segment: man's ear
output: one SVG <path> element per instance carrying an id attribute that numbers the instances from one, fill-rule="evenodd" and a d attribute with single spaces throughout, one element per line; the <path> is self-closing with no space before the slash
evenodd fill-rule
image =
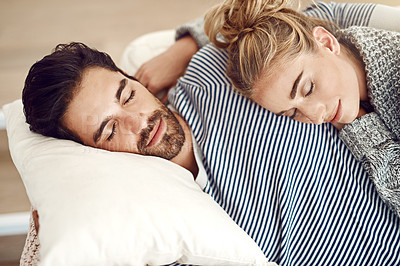
<path id="1" fill-rule="evenodd" d="M 321 26 L 317 26 L 312 30 L 312 34 L 318 44 L 328 49 L 335 54 L 340 54 L 340 45 L 338 41 L 335 36 L 327 30 Z"/>

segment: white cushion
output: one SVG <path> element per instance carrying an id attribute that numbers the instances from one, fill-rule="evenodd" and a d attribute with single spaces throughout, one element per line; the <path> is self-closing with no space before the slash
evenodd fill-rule
<path id="1" fill-rule="evenodd" d="M 170 46 L 175 42 L 175 30 L 165 30 L 161 31 L 153 32 L 140 36 L 129 44 L 125 49 L 122 56 L 120 63 L 118 66 L 130 75 L 134 75 L 140 66 L 148 60 L 160 54 L 166 50 Z"/>
<path id="2" fill-rule="evenodd" d="M 3 107 L 5 115 L 11 155 L 25 185 L 27 193 L 33 207 L 38 210 L 40 223 L 39 238 L 41 245 L 41 265 L 149 265 L 162 265 L 176 262 L 200 265 L 270 265 L 261 250 L 255 243 L 224 211 L 211 197 L 199 188 L 189 171 L 161 158 L 124 153 L 109 152 L 85 146 L 69 141 L 46 137 L 30 132 L 22 111 L 22 102 L 18 100 Z"/>

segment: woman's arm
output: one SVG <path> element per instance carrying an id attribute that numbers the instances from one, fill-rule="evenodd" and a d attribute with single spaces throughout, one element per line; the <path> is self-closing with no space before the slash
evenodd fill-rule
<path id="1" fill-rule="evenodd" d="M 179 77 L 183 76 L 187 66 L 192 56 L 197 52 L 198 48 L 194 39 L 189 35 L 185 36 L 178 40 L 164 52 L 144 63 L 134 75 L 148 90 L 154 94 L 158 94 L 163 90 L 167 90 L 173 86 L 174 86 Z"/>
<path id="2" fill-rule="evenodd" d="M 183 37 L 189 35 L 196 41 L 198 48 L 201 48 L 209 43 L 209 41 L 208 37 L 204 32 L 204 18 L 202 17 L 188 23 L 182 25 L 176 29 L 176 33 L 175 37 L 177 41 L 178 40 Z"/>
<path id="3" fill-rule="evenodd" d="M 346 125 L 340 130 L 339 135 L 346 145 L 352 152 L 357 160 L 361 161 L 364 168 L 372 179 L 380 196 L 394 211 L 400 218 L 400 142 L 392 132 L 388 129 L 380 118 L 377 113 L 373 112 L 360 117 L 351 123 Z"/>
<path id="4" fill-rule="evenodd" d="M 399 7 L 391 7 L 383 5 L 377 5 L 371 15 L 368 26 L 373 27 L 379 29 L 383 29 L 387 30 L 400 32 L 400 2 L 398 2 Z"/>
<path id="5" fill-rule="evenodd" d="M 372 15 L 376 7 L 376 4 L 368 3 L 333 3 L 317 2 L 312 4 L 303 11 L 304 14 L 311 17 L 315 17 L 333 22 L 337 24 L 341 28 L 346 28 L 352 26 L 368 26 Z"/>
<path id="6" fill-rule="evenodd" d="M 400 31 L 400 8 L 392 7 L 383 5 L 379 5 L 371 3 L 333 3 L 317 2 L 312 4 L 303 11 L 306 15 L 320 18 L 335 22 L 342 28 L 346 28 L 352 26 L 367 26 L 382 29 Z M 200 48 L 209 43 L 208 37 L 204 33 L 204 18 L 200 18 L 178 27 L 176 31 L 176 38 L 177 40 L 187 35 L 192 36 L 199 48 Z"/>
<path id="7" fill-rule="evenodd" d="M 359 3 L 352 4 L 348 3 L 331 3 L 317 2 L 306 9 L 304 13 L 308 15 L 330 20 L 335 22 L 342 27 L 346 27 L 354 25 L 365 26 L 375 26 L 390 29 L 392 26 L 390 21 L 399 21 L 400 17 L 400 9 L 393 8 L 385 6 L 373 4 Z M 164 54 L 154 58 L 150 62 L 144 64 L 140 69 L 141 73 L 147 73 L 143 77 L 140 73 L 134 74 L 141 82 L 151 84 L 151 91 L 156 94 L 166 88 L 166 84 L 175 84 L 182 73 L 182 69 L 186 69 L 188 63 L 187 58 L 190 55 L 186 53 L 173 53 L 180 50 L 171 48 L 167 50 Z M 191 43 L 195 42 L 197 45 L 197 49 L 187 49 L 192 52 L 191 57 L 200 48 L 209 43 L 208 37 L 204 34 L 204 21 L 202 17 L 196 20 L 181 26 L 176 30 L 176 41 L 172 46 L 182 46 L 179 42 L 183 37 L 191 39 Z M 397 23 L 396 27 L 400 32 L 400 23 Z M 187 59 L 180 59 L 181 56 L 185 56 Z M 167 69 L 163 66 L 172 66 Z M 169 72 L 166 74 L 162 72 L 167 71 Z M 156 66 L 160 63 L 160 67 Z"/>
<path id="8" fill-rule="evenodd" d="M 400 8 L 374 4 L 370 3 L 332 3 L 318 2 L 311 5 L 303 11 L 306 15 L 320 18 L 335 22 L 339 27 L 344 28 L 352 26 L 365 26 L 394 31 L 400 31 Z"/>
<path id="9" fill-rule="evenodd" d="M 209 43 L 208 37 L 204 33 L 204 18 L 200 18 L 183 25 L 178 28 L 175 35 L 176 41 L 171 47 L 161 54 L 144 63 L 134 75 L 137 79 L 153 93 L 164 101 L 166 100 L 167 91 L 174 85 L 175 85 L 179 77 L 183 76 L 187 66 L 192 56 L 202 47 Z"/>

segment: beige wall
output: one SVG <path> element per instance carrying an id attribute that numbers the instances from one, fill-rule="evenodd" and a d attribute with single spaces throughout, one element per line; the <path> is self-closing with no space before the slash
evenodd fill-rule
<path id="1" fill-rule="evenodd" d="M 19 98 L 25 76 L 30 66 L 44 55 L 49 53 L 54 46 L 59 43 L 74 41 L 80 41 L 109 53 L 115 60 L 119 58 L 124 47 L 134 38 L 151 31 L 173 28 L 185 22 L 203 14 L 205 10 L 214 4 L 215 0 L 119 0 L 115 1 L 103 0 L 73 0 L 63 1 L 41 0 L 16 0 L 14 1 L 0 1 L 0 106 L 14 99 Z"/>

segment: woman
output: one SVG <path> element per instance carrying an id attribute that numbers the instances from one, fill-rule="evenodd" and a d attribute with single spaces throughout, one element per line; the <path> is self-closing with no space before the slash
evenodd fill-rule
<path id="1" fill-rule="evenodd" d="M 237 90 L 262 106 L 278 115 L 288 116 L 300 122 L 317 124 L 332 123 L 339 129 L 341 138 L 367 171 L 383 200 L 400 216 L 400 103 L 400 33 L 361 27 L 355 27 L 339 31 L 331 24 L 307 17 L 287 7 L 287 1 L 265 0 L 243 1 L 227 0 L 207 13 L 205 21 L 205 30 L 211 41 L 218 47 L 227 49 L 229 55 L 227 73 Z M 221 34 L 223 41 L 216 37 Z"/>

